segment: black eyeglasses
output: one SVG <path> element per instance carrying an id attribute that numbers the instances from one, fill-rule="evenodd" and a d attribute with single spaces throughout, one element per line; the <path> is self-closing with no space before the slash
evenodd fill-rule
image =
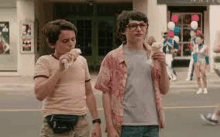
<path id="1" fill-rule="evenodd" d="M 144 23 L 136 24 L 138 23 L 131 23 L 127 25 L 128 28 L 132 31 L 133 31 L 137 30 L 138 26 L 139 26 L 141 30 L 147 29 L 148 28 L 148 24 Z"/>

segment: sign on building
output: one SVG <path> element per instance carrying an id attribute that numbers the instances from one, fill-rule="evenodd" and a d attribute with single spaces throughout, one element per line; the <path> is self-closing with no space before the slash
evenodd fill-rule
<path id="1" fill-rule="evenodd" d="M 204 5 L 202 6 L 209 5 L 220 5 L 220 0 L 157 0 L 157 3 L 160 4 L 165 4 L 175 6 L 179 6 L 184 5 L 188 6 L 186 5 L 191 6 L 200 6 Z"/>
<path id="2" fill-rule="evenodd" d="M 9 22 L 0 22 L 0 54 L 8 54 L 10 53 L 10 49 L 9 36 Z"/>
<path id="3" fill-rule="evenodd" d="M 34 31 L 34 22 L 32 21 L 22 21 L 20 24 L 20 28 L 21 44 L 21 53 L 34 53 L 34 36 L 33 38 L 34 34 L 33 35 Z"/>

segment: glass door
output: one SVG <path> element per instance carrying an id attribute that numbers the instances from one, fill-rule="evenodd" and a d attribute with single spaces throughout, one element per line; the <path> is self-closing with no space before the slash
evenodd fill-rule
<path id="1" fill-rule="evenodd" d="M 78 31 L 77 36 L 77 47 L 79 47 L 81 49 L 83 57 L 84 56 L 92 56 L 92 43 L 93 45 L 92 36 L 92 20 L 91 18 L 81 17 L 80 18 L 76 18 L 73 20 L 71 20 L 72 24 L 73 22 L 75 26 L 76 25 Z"/>
<path id="2" fill-rule="evenodd" d="M 96 66 L 100 67 L 101 62 L 107 53 L 113 49 L 113 43 L 115 39 L 115 21 L 114 17 L 104 17 L 96 16 L 98 17 L 94 17 L 94 24 L 95 24 L 93 29 L 94 29 L 96 33 L 94 35 L 95 38 L 92 40 L 96 41 L 93 43 L 96 43 L 96 50 L 94 51 L 95 57 L 95 62 Z"/>
<path id="3" fill-rule="evenodd" d="M 179 15 L 179 20 L 176 25 L 178 25 L 180 28 L 180 32 L 178 36 L 179 38 L 179 50 L 175 59 L 189 59 L 191 55 L 191 46 L 192 48 L 191 42 L 191 38 L 190 33 L 191 29 L 191 25 L 190 25 L 192 20 L 191 19 L 192 15 L 197 14 L 199 17 L 198 26 L 197 30 L 201 30 L 202 33 L 203 31 L 203 15 L 200 11 L 200 13 L 185 12 L 187 13 L 181 12 L 182 13 L 172 12 L 171 16 L 177 14 Z"/>
<path id="4" fill-rule="evenodd" d="M 98 24 L 97 30 L 98 34 L 97 41 L 98 39 L 98 55 L 100 56 L 104 56 L 110 51 L 113 49 L 113 43 L 115 35 L 115 26 L 114 22 L 115 23 L 113 19 L 109 18 L 103 19 L 105 18 L 101 18 L 97 20 Z"/>
<path id="5" fill-rule="evenodd" d="M 100 63 L 106 54 L 113 49 L 113 42 L 115 38 L 115 22 L 113 17 L 72 17 L 72 21 L 70 17 L 69 19 L 70 21 L 75 24 L 78 30 L 77 39 L 77 43 L 79 47 L 82 51 L 82 55 L 86 57 L 89 64 L 90 65 L 100 65 Z"/>

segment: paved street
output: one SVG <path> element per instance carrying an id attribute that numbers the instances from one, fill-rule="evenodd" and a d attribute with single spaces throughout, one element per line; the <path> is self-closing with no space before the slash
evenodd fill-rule
<path id="1" fill-rule="evenodd" d="M 220 102 L 219 97 L 220 81 L 213 75 L 209 75 L 212 76 L 209 81 L 209 93 L 206 95 L 199 95 L 195 94 L 197 89 L 195 81 L 187 82 L 183 76 L 186 73 L 180 75 L 178 81 L 171 83 L 171 88 L 169 94 L 163 97 L 167 127 L 160 132 L 161 137 L 218 137 L 220 134 L 220 130 L 219 132 L 220 125 L 214 126 L 209 125 L 202 121 L 199 116 L 202 113 L 212 112 L 215 106 Z M 41 106 L 41 103 L 35 99 L 34 95 L 33 86 L 22 84 L 21 80 L 21 83 L 13 85 L 1 85 L 0 92 L 0 116 L 1 124 L 0 122 L 1 131 L 0 135 L 3 137 L 38 137 L 41 125 L 42 118 L 40 110 Z M 106 137 L 106 134 L 104 133 L 105 123 L 104 115 L 102 107 L 101 96 L 101 92 L 95 90 L 95 93 L 99 110 L 99 114 L 102 120 L 103 137 Z M 92 82 L 93 86 L 96 79 L 96 75 L 92 75 Z M 89 113 L 87 116 L 89 121 L 91 121 L 91 117 Z"/>

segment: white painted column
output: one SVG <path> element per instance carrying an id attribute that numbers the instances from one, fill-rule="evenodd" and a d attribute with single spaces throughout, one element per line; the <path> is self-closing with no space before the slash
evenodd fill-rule
<path id="1" fill-rule="evenodd" d="M 161 33 L 167 30 L 167 6 L 165 5 L 157 5 L 157 1 L 155 0 L 133 0 L 133 10 L 135 11 L 139 11 L 144 13 L 147 15 L 149 22 L 148 37 L 150 36 L 154 36 L 158 42 L 159 41 L 160 41 L 162 36 Z"/>
<path id="2" fill-rule="evenodd" d="M 163 4 L 165 5 L 159 5 L 157 6 L 158 14 L 158 23 L 159 37 L 160 39 L 158 40 L 161 40 L 163 35 L 162 33 L 165 32 L 167 32 L 167 21 L 168 23 L 167 18 L 167 5 Z"/>
<path id="3" fill-rule="evenodd" d="M 19 26 L 18 45 L 18 73 L 19 75 L 28 76 L 33 76 L 34 72 L 35 56 L 35 54 L 33 53 L 28 54 L 24 54 L 20 52 L 21 41 L 20 34 L 20 24 Z M 28 20 L 35 21 L 35 18 L 34 9 L 35 11 L 34 2 L 35 4 L 34 0 L 17 0 L 17 21 L 19 25 L 20 23 L 21 21 Z"/>
<path id="4" fill-rule="evenodd" d="M 213 66 L 213 64 L 212 66 L 214 60 L 213 59 L 214 52 L 212 51 L 214 44 L 215 38 L 216 40 L 215 35 L 217 30 L 220 30 L 220 20 L 218 19 L 220 11 L 220 6 L 218 5 L 210 5 L 209 10 L 210 8 L 209 15 L 209 19 L 210 23 L 209 21 L 210 27 L 210 55 L 211 67 L 211 71 Z"/>

